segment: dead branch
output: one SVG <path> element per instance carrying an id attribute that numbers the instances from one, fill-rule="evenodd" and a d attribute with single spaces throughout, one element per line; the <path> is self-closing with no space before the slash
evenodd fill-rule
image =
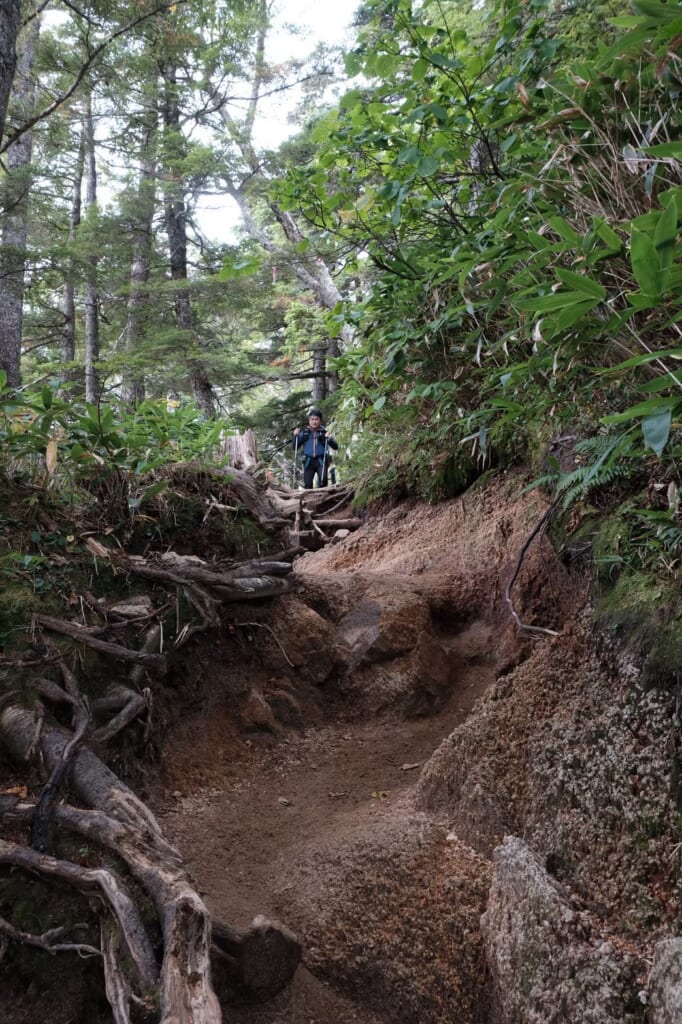
<path id="1" fill-rule="evenodd" d="M 324 532 L 316 520 L 311 517 L 310 522 L 311 525 L 314 530 L 322 539 L 323 544 L 329 543 L 330 539 Z"/>
<path id="2" fill-rule="evenodd" d="M 343 493 L 341 498 L 335 502 L 332 506 L 327 508 L 325 512 L 326 515 L 331 515 L 340 508 L 343 507 L 353 500 L 355 494 L 354 489 L 347 489 Z"/>
<path id="3" fill-rule="evenodd" d="M 86 627 L 50 616 L 38 614 L 34 616 L 34 622 L 44 628 L 70 637 L 101 653 L 120 660 L 135 662 L 164 671 L 166 666 L 165 658 L 161 655 L 131 650 L 120 645 L 111 643 L 98 639 Z"/>
<path id="4" fill-rule="evenodd" d="M 176 852 L 173 859 L 169 859 L 156 843 L 146 843 L 135 828 L 109 817 L 98 810 L 85 810 L 61 805 L 58 810 L 60 824 L 113 850 L 123 858 L 132 874 L 150 895 L 156 907 L 164 938 L 164 951 L 161 975 L 162 1024 L 218 1024 L 220 1012 L 210 979 L 210 916 L 203 902 L 185 877 Z"/>
<path id="5" fill-rule="evenodd" d="M 200 622 L 191 624 L 187 622 L 177 634 L 174 643 L 176 650 L 186 644 L 191 637 L 212 627 L 216 627 L 220 623 L 216 601 L 203 588 L 196 585 L 187 584 L 183 589 L 185 596 L 199 614 Z"/>
<path id="6" fill-rule="evenodd" d="M 0 916 L 0 932 L 12 940 L 39 948 L 53 955 L 59 952 L 75 952 L 82 956 L 99 956 L 100 952 L 97 948 L 84 943 L 59 941 L 64 935 L 67 930 L 63 927 L 51 929 L 39 935 L 22 931 L 14 927 L 9 921 Z M 75 925 L 76 929 L 83 926 Z"/>

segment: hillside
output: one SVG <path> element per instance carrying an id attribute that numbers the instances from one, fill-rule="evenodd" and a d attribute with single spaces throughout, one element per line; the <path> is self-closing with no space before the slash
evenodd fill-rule
<path id="1" fill-rule="evenodd" d="M 215 706 L 202 708 L 178 725 L 165 749 L 163 817 L 216 913 L 245 923 L 257 911 L 280 917 L 303 938 L 308 976 L 264 1020 L 367 1019 L 369 1009 L 397 1021 L 450 1021 L 455 1005 L 462 1021 L 641 1021 L 656 942 L 676 932 L 679 841 L 671 755 L 674 709 L 670 693 L 640 690 L 632 661 L 615 670 L 613 649 L 593 632 L 585 566 L 566 567 L 543 536 L 526 552 L 512 596 L 524 624 L 555 631 L 555 637 L 515 629 L 504 598 L 525 541 L 545 510 L 537 495 L 519 498 L 520 479 L 513 474 L 437 507 L 414 502 L 371 517 L 353 537 L 296 561 L 296 594 L 278 598 L 267 620 L 282 645 L 260 632 L 261 670 L 251 671 L 243 721 L 263 731 L 218 737 Z M 357 1002 L 354 1015 L 318 983 L 320 978 Z M 208 757 L 200 737 L 208 734 L 212 751 L 219 744 L 221 764 Z M 651 1020 L 674 1020 L 662 1009 Z"/>
<path id="2" fill-rule="evenodd" d="M 522 476 L 511 471 L 435 507 L 415 500 L 370 513 L 356 533 L 296 559 L 287 586 L 274 596 L 223 606 L 219 622 L 194 634 L 171 659 L 165 677 L 149 679 L 155 721 L 151 746 L 132 731 L 105 756 L 152 807 L 164 838 L 177 848 L 211 917 L 244 936 L 258 914 L 282 923 L 301 942 L 303 964 L 279 995 L 259 1006 L 237 985 L 214 974 L 226 1019 L 260 1022 L 394 1021 L 474 1024 L 668 1022 L 679 1019 L 679 839 L 675 746 L 678 727 L 674 692 L 663 686 L 641 687 L 636 652 L 593 625 L 587 561 L 558 556 L 544 531 L 536 531 L 548 508 L 538 491 L 524 494 Z M 66 989 L 52 970 L 53 958 L 13 943 L 0 967 L 1 1021 L 49 1020 L 51 1024 L 110 1019 L 93 967 L 76 971 Z M 14 769 L 3 802 L 5 842 L 21 837 L 16 805 L 39 781 Z M 20 891 L 16 872 L 3 869 L 0 890 L 5 915 L 19 890 L 27 907 L 51 891 L 47 881 Z M 51 912 L 71 919 L 70 899 L 59 885 Z M 105 864 L 88 841 L 85 865 Z"/>

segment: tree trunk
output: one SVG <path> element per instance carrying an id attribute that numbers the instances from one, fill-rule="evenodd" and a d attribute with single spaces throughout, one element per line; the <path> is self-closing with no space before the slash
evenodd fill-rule
<path id="1" fill-rule="evenodd" d="M 7 374 L 7 382 L 12 387 L 19 387 L 21 382 L 21 356 L 26 250 L 28 223 L 28 200 L 31 184 L 32 132 L 28 130 L 21 135 L 8 147 L 6 162 L 7 169 L 6 188 L 3 199 L 2 248 L 0 268 L 0 365 Z M 36 16 L 30 20 L 20 39 L 11 107 L 13 113 L 19 122 L 27 121 L 33 112 L 36 94 L 34 70 L 41 20 Z"/>
<path id="2" fill-rule="evenodd" d="M 151 266 L 153 217 L 155 210 L 156 186 L 155 143 L 156 135 L 155 125 L 151 130 L 147 127 L 145 137 L 145 150 L 142 155 L 136 207 L 136 222 L 133 229 L 133 247 L 130 280 L 130 293 L 123 342 L 125 352 L 134 364 L 137 351 L 144 337 L 149 295 L 147 288 Z M 129 408 L 134 408 L 145 399 L 145 385 L 142 371 L 129 363 L 124 372 L 121 393 L 122 400 Z"/>
<path id="3" fill-rule="evenodd" d="M 85 391 L 86 401 L 94 404 L 98 402 L 100 394 L 100 385 L 97 367 L 100 351 L 99 329 L 97 256 L 93 250 L 88 265 L 85 287 Z M 85 155 L 86 167 L 86 193 L 85 202 L 87 214 L 95 218 L 97 210 L 97 175 L 94 124 L 92 106 L 92 93 L 88 91 L 87 96 L 85 133 L 86 143 Z"/>
<path id="4" fill-rule="evenodd" d="M 220 448 L 222 454 L 227 457 L 228 465 L 237 469 L 244 470 L 255 469 L 258 464 L 257 440 L 252 430 L 248 430 L 243 434 L 228 435 L 222 440 Z"/>
<path id="5" fill-rule="evenodd" d="M 208 418 L 216 415 L 215 395 L 205 367 L 200 357 L 200 343 L 195 334 L 194 319 L 188 280 L 186 204 L 183 178 L 177 164 L 184 154 L 184 148 L 177 91 L 177 74 L 175 66 L 167 65 L 163 73 L 164 94 L 163 117 L 165 141 L 164 194 L 165 222 L 168 239 L 171 280 L 175 283 L 174 302 L 176 323 L 188 347 L 194 347 L 198 354 L 187 358 L 190 381 L 197 406 Z"/>
<path id="6" fill-rule="evenodd" d="M 62 362 L 69 365 L 64 367 L 60 375 L 62 383 L 67 383 L 73 380 L 75 376 L 73 364 L 75 360 L 76 342 L 76 314 L 74 273 L 71 260 L 62 293 L 64 323 L 62 331 Z M 82 133 L 79 147 L 76 165 L 74 170 L 73 187 L 69 227 L 69 243 L 73 245 L 81 221 L 82 213 L 82 185 L 85 163 L 85 137 Z"/>
<path id="7" fill-rule="evenodd" d="M 20 26 L 20 0 L 0 0 L 0 139 L 4 131 L 5 118 L 16 66 L 16 42 Z"/>
<path id="8" fill-rule="evenodd" d="M 317 345 L 313 347 L 313 384 L 311 397 L 314 404 L 319 404 L 326 398 L 326 345 Z"/>

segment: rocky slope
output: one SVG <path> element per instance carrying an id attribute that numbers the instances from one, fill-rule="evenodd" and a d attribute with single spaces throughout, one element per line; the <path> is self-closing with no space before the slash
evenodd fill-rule
<path id="1" fill-rule="evenodd" d="M 195 755 L 198 722 L 185 720 L 166 748 L 166 821 L 220 915 L 248 915 L 260 908 L 278 915 L 303 936 L 308 970 L 356 1001 L 356 1014 L 379 1012 L 392 1021 L 516 1024 L 549 1022 L 673 1021 L 680 1001 L 677 934 L 680 847 L 673 750 L 678 722 L 673 694 L 639 687 L 636 666 L 618 674 L 606 668 L 591 623 L 585 572 L 563 565 L 543 535 L 518 557 L 545 508 L 538 495 L 521 496 L 520 479 L 511 474 L 442 506 L 404 505 L 370 519 L 354 536 L 298 561 L 296 593 L 278 599 L 254 632 L 259 657 L 248 657 L 248 683 L 241 682 L 241 725 L 255 731 L 245 747 L 241 738 L 207 781 L 204 757 Z M 323 1007 L 305 997 L 272 1008 L 270 1020 L 330 1020 L 340 1012 L 327 988 Z M 518 631 L 510 619 L 510 603 L 522 621 L 543 631 Z M 221 685 L 233 693 L 238 671 L 225 668 Z"/>

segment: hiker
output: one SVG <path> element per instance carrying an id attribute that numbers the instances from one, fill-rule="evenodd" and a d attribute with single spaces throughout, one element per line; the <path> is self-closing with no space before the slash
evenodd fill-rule
<path id="1" fill-rule="evenodd" d="M 304 475 L 304 485 L 306 489 L 313 487 L 313 479 L 317 473 L 318 485 L 322 487 L 327 486 L 328 467 L 331 460 L 329 448 L 338 450 L 338 444 L 331 434 L 327 433 L 322 421 L 322 412 L 318 409 L 311 409 L 308 418 L 308 425 L 302 428 L 296 427 L 293 433 L 292 446 L 296 452 L 301 449 L 303 459 Z"/>

